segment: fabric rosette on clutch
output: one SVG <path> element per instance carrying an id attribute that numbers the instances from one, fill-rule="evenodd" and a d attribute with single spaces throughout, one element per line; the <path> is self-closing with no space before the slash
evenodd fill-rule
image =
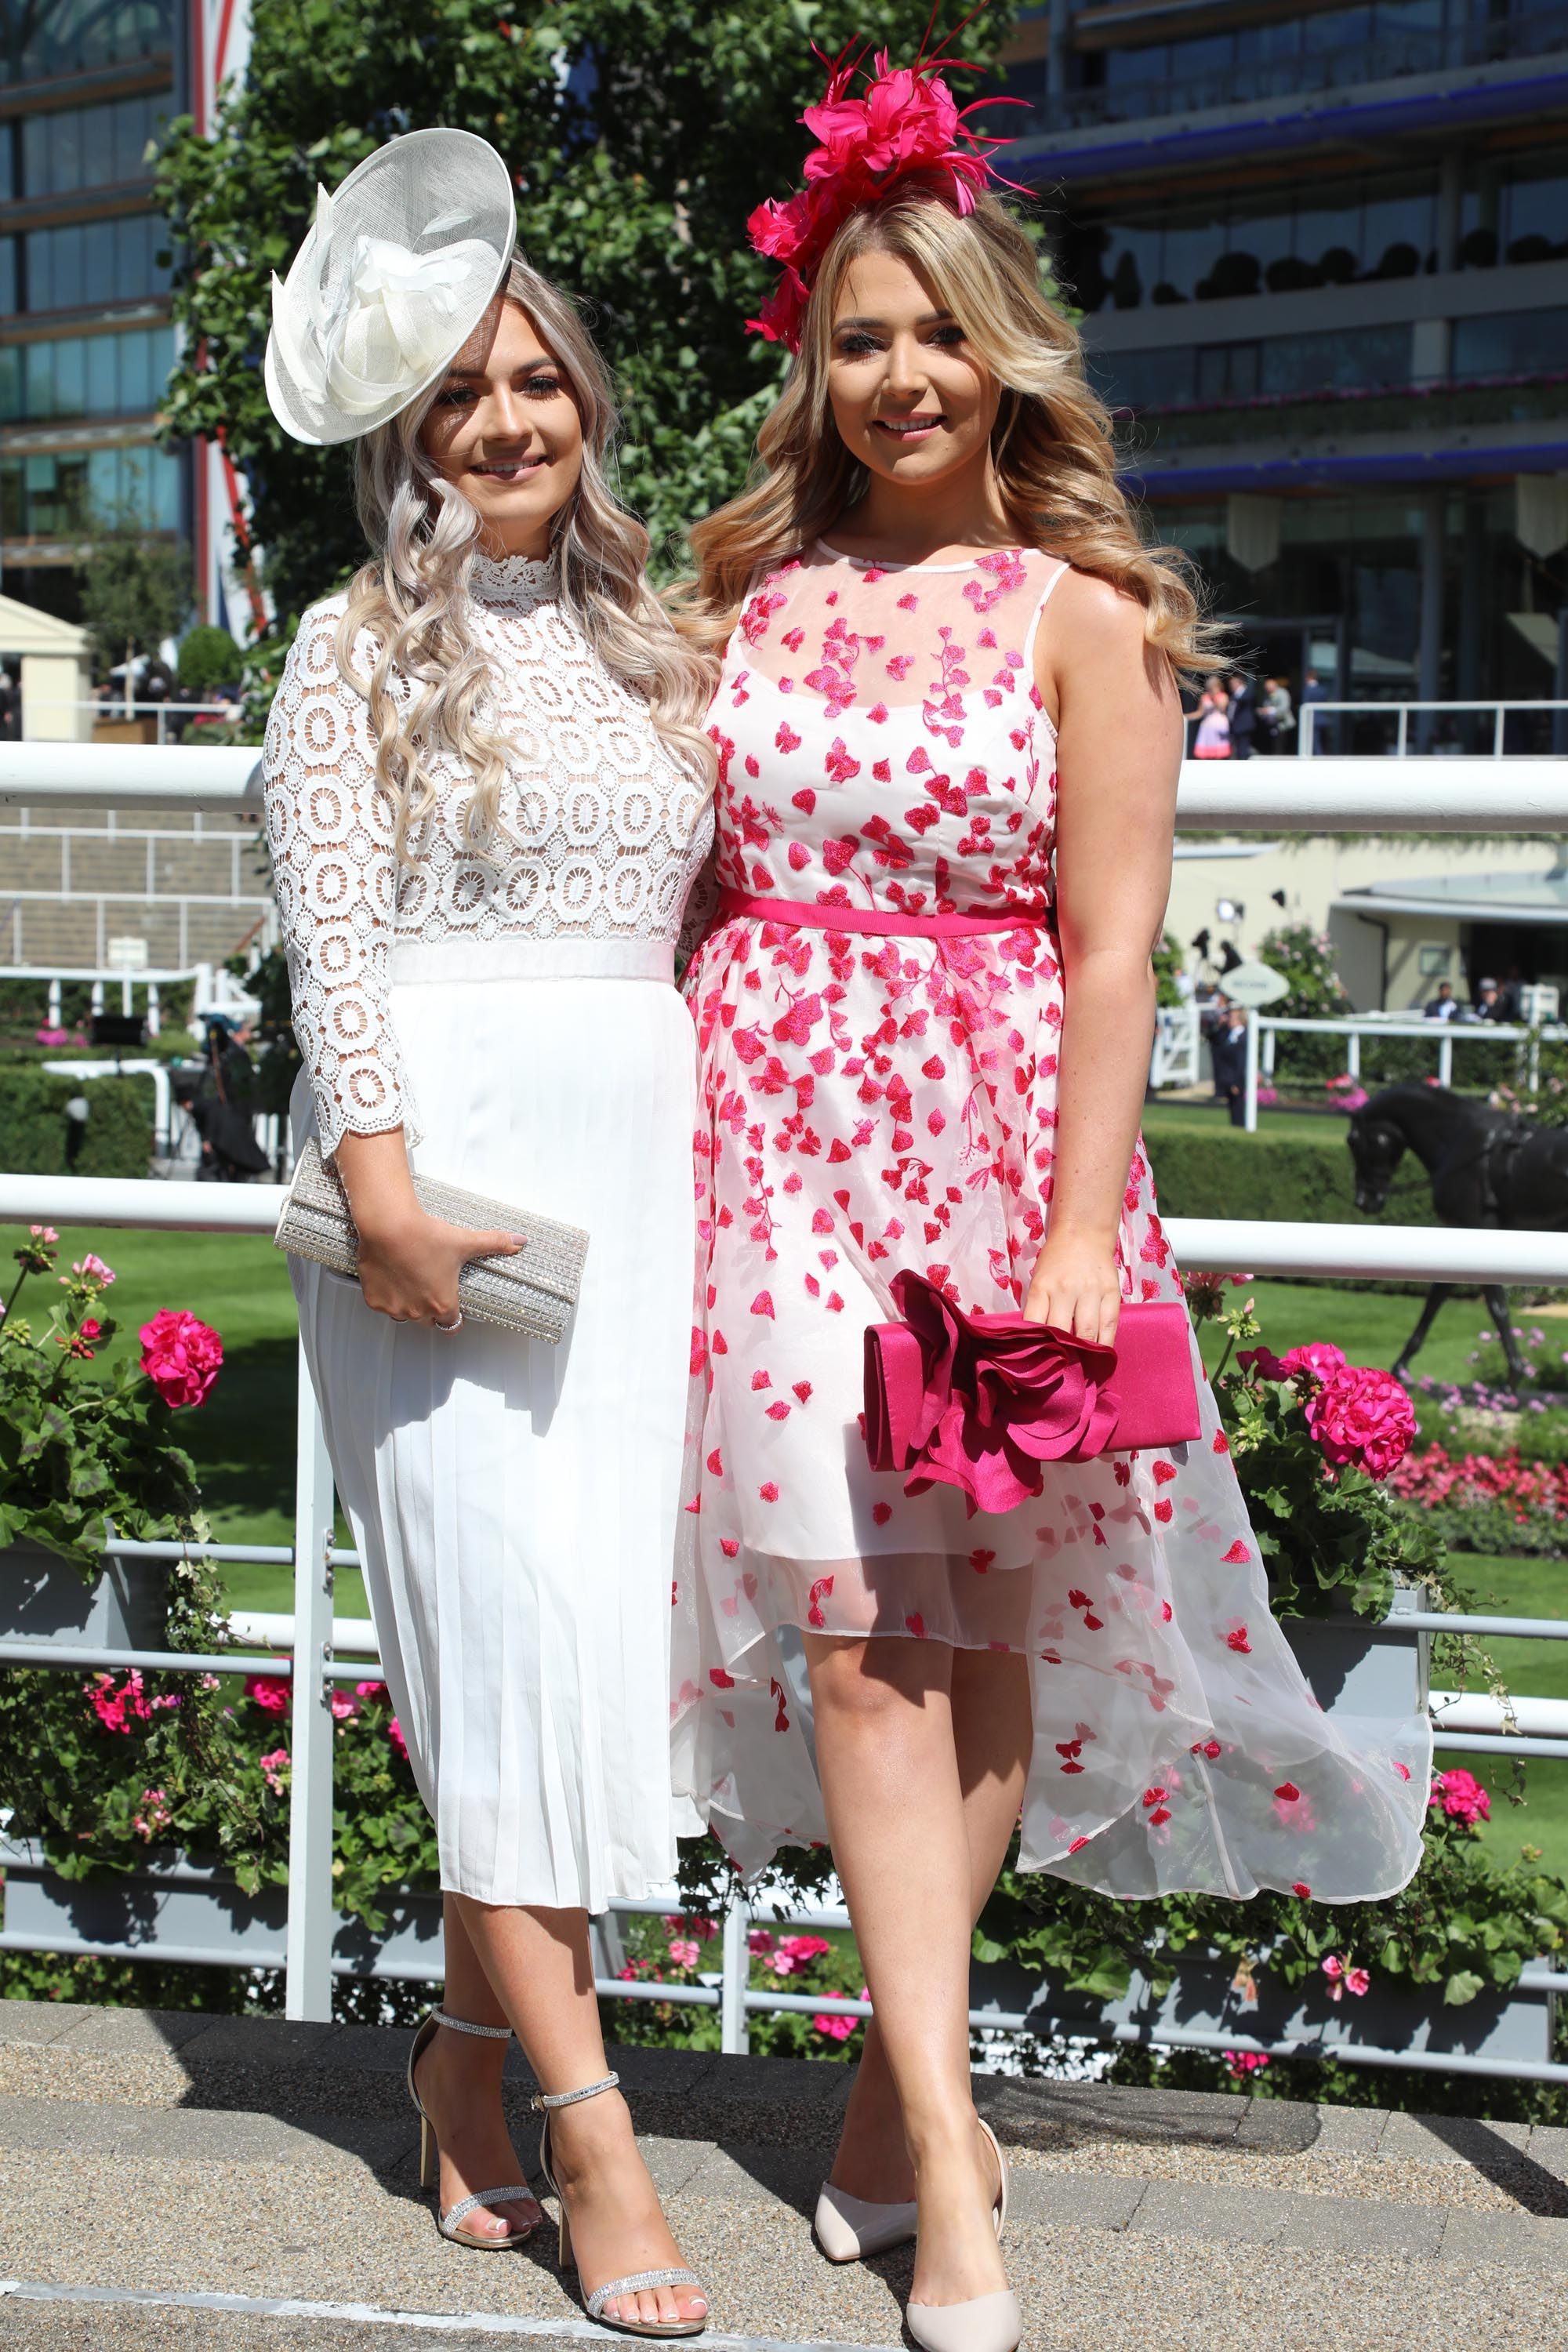
<path id="1" fill-rule="evenodd" d="M 1046 1463 L 1089 1460 L 1107 1451 L 1187 1443 L 1200 1433 L 1186 1309 L 1179 1303 L 1124 1306 L 1114 1347 L 1103 1347 L 1016 1314 L 966 1313 L 925 1276 L 905 1269 L 889 1286 L 901 1321 L 868 1328 L 865 1358 L 865 1437 L 873 1469 L 910 1474 L 904 1491 L 914 1496 L 942 1482 L 964 1493 L 967 1511 L 1005 1512 L 1041 1494 Z"/>

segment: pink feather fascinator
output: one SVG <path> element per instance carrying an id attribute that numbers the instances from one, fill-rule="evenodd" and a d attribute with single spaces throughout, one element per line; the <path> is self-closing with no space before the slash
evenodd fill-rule
<path id="1" fill-rule="evenodd" d="M 973 213 L 978 195 L 994 187 L 1010 186 L 990 163 L 991 151 L 1008 142 L 970 130 L 967 118 L 984 106 L 1022 101 L 990 99 L 959 109 L 944 75 L 980 69 L 937 53 L 894 70 L 884 50 L 866 68 L 863 47 L 853 43 L 831 62 L 816 49 L 829 74 L 823 98 L 800 119 L 818 142 L 805 159 L 804 187 L 783 203 L 766 201 L 751 215 L 747 229 L 755 252 L 782 265 L 779 283 L 747 330 L 797 351 L 806 303 L 823 258 L 837 230 L 857 208 L 887 198 L 902 182 L 917 175 L 942 185 L 959 215 Z"/>

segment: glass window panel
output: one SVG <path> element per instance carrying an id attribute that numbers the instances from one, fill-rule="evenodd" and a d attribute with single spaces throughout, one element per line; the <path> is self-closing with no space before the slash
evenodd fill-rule
<path id="1" fill-rule="evenodd" d="M 13 237 L 0 238 L 0 312 L 7 313 L 16 311 L 18 308 L 16 253 L 17 240 Z"/>
<path id="2" fill-rule="evenodd" d="M 100 449 L 90 452 L 87 470 L 86 500 L 93 520 L 101 525 L 110 524 L 117 515 L 120 505 L 120 452 L 116 449 Z"/>
<path id="3" fill-rule="evenodd" d="M 1321 267 L 1325 255 L 1340 256 L 1348 253 L 1358 266 L 1363 253 L 1363 209 L 1359 188 L 1354 184 L 1338 184 L 1310 192 L 1297 206 L 1294 252 L 1301 259 Z M 1337 263 L 1330 274 L 1338 283 L 1345 274 Z"/>
<path id="4" fill-rule="evenodd" d="M 19 193 L 16 184 L 17 146 L 16 124 L 9 121 L 0 124 L 0 201 L 12 201 Z"/>
<path id="5" fill-rule="evenodd" d="M 52 248 L 49 232 L 35 232 L 26 239 L 26 260 L 28 309 L 34 310 L 47 310 L 53 307 L 51 258 Z"/>
<path id="6" fill-rule="evenodd" d="M 1169 69 L 1170 50 L 1167 45 L 1159 44 L 1133 48 L 1114 47 L 1103 52 L 1105 88 L 1119 89 L 1164 79 Z"/>
<path id="7" fill-rule="evenodd" d="M 1233 36 L 1227 32 L 1172 42 L 1170 50 L 1172 77 L 1184 80 L 1204 78 L 1227 71 L 1233 60 Z"/>
<path id="8" fill-rule="evenodd" d="M 88 232 L 83 226 L 64 226 L 52 231 L 54 301 L 51 307 L 65 309 L 80 307 L 86 299 L 84 268 Z"/>
<path id="9" fill-rule="evenodd" d="M 162 450 L 150 452 L 151 522 L 153 529 L 174 531 L 179 528 L 180 517 L 181 464 L 176 454 Z"/>
<path id="10" fill-rule="evenodd" d="M 1427 256 L 1435 249 L 1436 194 L 1435 179 L 1414 182 L 1368 183 L 1364 206 L 1361 256 L 1364 274 L 1402 275 L 1415 273 L 1405 265 L 1413 252 L 1417 268 L 1425 266 Z"/>
<path id="11" fill-rule="evenodd" d="M 1456 376 L 1515 375 L 1556 372 L 1568 367 L 1568 310 L 1540 310 L 1456 321 L 1454 331 L 1453 372 Z"/>
<path id="12" fill-rule="evenodd" d="M 1309 55 L 1324 53 L 1366 43 L 1372 37 L 1373 10 L 1369 5 L 1308 16 L 1302 21 L 1303 47 Z"/>
<path id="13" fill-rule="evenodd" d="M 1198 285 L 1208 278 L 1228 244 L 1228 226 L 1222 205 L 1213 202 L 1173 209 L 1166 223 L 1163 257 L 1163 279 L 1178 296 L 1193 299 Z"/>
<path id="14" fill-rule="evenodd" d="M 40 116 L 24 118 L 22 127 L 24 192 L 31 195 L 49 193 L 48 176 L 50 150 L 46 130 L 47 118 Z"/>
<path id="15" fill-rule="evenodd" d="M 110 184 L 119 175 L 116 169 L 115 120 L 121 109 L 107 104 L 84 110 L 80 119 L 82 125 L 82 147 L 80 173 L 77 184 L 91 187 Z"/>
<path id="16" fill-rule="evenodd" d="M 126 228 L 138 226 L 133 215 L 130 220 L 89 224 L 85 230 L 84 300 L 96 305 L 123 299 L 126 292 L 140 290 L 133 281 L 128 286 L 121 259 Z"/>
<path id="17" fill-rule="evenodd" d="M 23 415 L 23 362 L 21 346 L 0 346 L 0 419 L 9 422 L 18 420 Z"/>
<path id="18" fill-rule="evenodd" d="M 1513 249 L 1529 238 L 1561 257 L 1568 251 L 1568 176 L 1560 165 L 1555 169 L 1527 168 L 1503 191 L 1500 235 L 1506 257 L 1510 260 L 1548 257 L 1546 250 L 1518 253 Z"/>
<path id="19" fill-rule="evenodd" d="M 30 418 L 48 418 L 54 415 L 54 346 L 47 341 L 23 346 L 25 376 L 24 414 Z"/>
<path id="20" fill-rule="evenodd" d="M 148 336 L 151 373 L 151 393 L 150 404 L 155 406 L 162 403 L 169 377 L 174 370 L 175 355 L 175 339 L 173 325 L 153 330 Z"/>
<path id="21" fill-rule="evenodd" d="M 112 414 L 117 406 L 116 379 L 117 375 L 115 337 L 101 335 L 87 339 L 87 407 L 89 414 Z"/>
<path id="22" fill-rule="evenodd" d="M 80 338 L 63 339 L 55 345 L 55 414 L 64 416 L 78 416 L 86 412 L 86 383 L 85 345 Z"/>

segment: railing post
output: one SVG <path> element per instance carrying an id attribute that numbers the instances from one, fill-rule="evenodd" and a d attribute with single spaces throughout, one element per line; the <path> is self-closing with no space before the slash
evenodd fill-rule
<path id="1" fill-rule="evenodd" d="M 291 1782 L 286 1968 L 286 2013 L 289 2019 L 331 2021 L 332 1999 L 332 1719 L 326 1670 L 330 1658 L 332 1604 L 332 1571 L 330 1552 L 334 1507 L 333 1482 L 321 1419 L 301 1343 L 298 1369 L 294 1663 L 291 1715 Z"/>
<path id="2" fill-rule="evenodd" d="M 1298 758 L 1303 758 L 1311 756 L 1312 747 L 1313 709 L 1312 704 L 1304 703 L 1300 706 L 1298 712 Z"/>
<path id="3" fill-rule="evenodd" d="M 1261 1065 L 1263 1075 L 1272 1081 L 1276 1067 L 1278 1032 L 1273 1023 L 1260 1022 L 1261 1044 Z"/>
<path id="4" fill-rule="evenodd" d="M 1408 706 L 1403 703 L 1398 706 L 1398 724 L 1395 756 L 1402 759 L 1407 755 L 1408 726 Z"/>
<path id="5" fill-rule="evenodd" d="M 1501 758 L 1503 754 L 1507 705 L 1500 701 L 1496 707 L 1494 722 L 1493 758 Z"/>
<path id="6" fill-rule="evenodd" d="M 1258 1125 L 1258 1019 L 1256 1006 L 1247 1009 L 1247 1040 L 1244 1100 L 1246 1132 L 1256 1133 Z"/>
<path id="7" fill-rule="evenodd" d="M 1453 1038 L 1446 1030 L 1439 1042 L 1438 1083 L 1445 1088 L 1451 1087 L 1453 1068 Z"/>
<path id="8" fill-rule="evenodd" d="M 1347 1054 L 1346 1064 L 1348 1075 L 1359 1078 L 1361 1068 L 1361 1032 L 1352 1030 L 1347 1034 Z"/>
<path id="9" fill-rule="evenodd" d="M 722 1975 L 721 2002 L 721 2051 L 728 2054 L 746 2054 L 749 2050 L 749 2018 L 745 1999 L 749 1982 L 750 1954 L 749 1944 L 750 1906 L 742 1896 L 733 1897 L 725 1914 L 722 1941 Z"/>

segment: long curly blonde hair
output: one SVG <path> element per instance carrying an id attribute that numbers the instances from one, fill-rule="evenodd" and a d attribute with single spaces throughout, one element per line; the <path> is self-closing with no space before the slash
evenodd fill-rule
<path id="1" fill-rule="evenodd" d="M 853 262 L 870 250 L 889 253 L 921 274 L 1003 389 L 992 445 L 997 488 L 1019 542 L 1042 548 L 1136 597 L 1144 608 L 1146 640 L 1181 671 L 1203 667 L 1215 657 L 1184 558 L 1178 550 L 1145 544 L 1118 478 L 1110 416 L 1086 379 L 1079 336 L 1043 294 L 1036 250 L 1022 227 L 994 195 L 982 195 L 973 214 L 961 217 L 935 186 L 916 177 L 848 217 L 826 253 L 805 312 L 801 344 L 778 401 L 757 436 L 758 468 L 744 492 L 690 530 L 699 572 L 677 607 L 690 641 L 717 648 L 728 639 L 754 574 L 830 532 L 864 493 L 866 472 L 837 435 L 827 391 L 833 321 L 843 280 Z"/>
<path id="2" fill-rule="evenodd" d="M 438 472 L 421 445 L 420 434 L 438 385 L 357 444 L 356 483 L 359 515 L 374 554 L 354 577 L 335 637 L 342 674 L 366 695 L 376 740 L 376 775 L 396 806 L 396 854 L 411 862 L 410 839 L 437 803 L 431 760 L 442 751 L 457 757 L 477 779 L 466 822 L 476 844 L 501 830 L 500 795 L 510 744 L 494 724 L 490 660 L 472 632 L 466 593 L 473 559 L 480 548 L 481 519 L 470 501 Z M 571 298 L 514 254 L 501 298 L 520 305 L 563 371 L 582 419 L 581 479 L 553 526 L 563 604 L 608 672 L 643 700 L 667 750 L 685 770 L 711 782 L 717 755 L 701 725 L 717 672 L 713 654 L 679 634 L 646 582 L 648 533 L 618 502 L 605 477 L 618 423 L 610 378 Z M 355 652 L 367 635 L 374 652 L 368 677 L 359 675 Z"/>

